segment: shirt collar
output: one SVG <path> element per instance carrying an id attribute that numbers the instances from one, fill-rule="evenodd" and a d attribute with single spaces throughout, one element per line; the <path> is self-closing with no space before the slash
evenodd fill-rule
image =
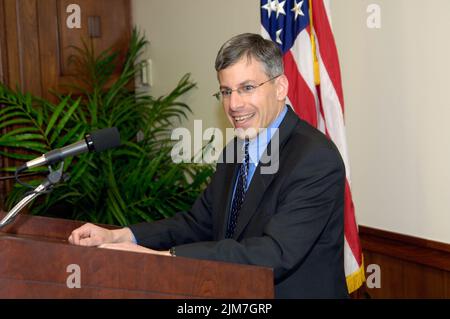
<path id="1" fill-rule="evenodd" d="M 283 109 L 274 121 L 272 121 L 268 127 L 260 132 L 255 139 L 249 141 L 249 153 L 250 163 L 257 166 L 263 154 L 266 149 L 268 144 L 275 133 L 279 127 L 285 116 L 288 110 L 286 104 Z"/>

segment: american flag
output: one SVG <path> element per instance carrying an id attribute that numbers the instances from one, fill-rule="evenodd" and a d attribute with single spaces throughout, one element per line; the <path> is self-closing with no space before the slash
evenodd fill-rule
<path id="1" fill-rule="evenodd" d="M 327 0 L 261 0 L 261 13 L 262 33 L 263 37 L 270 39 L 278 44 L 282 51 L 286 74 L 289 80 L 289 90 L 288 95 L 289 103 L 300 117 L 327 135 L 337 146 L 345 162 L 347 180 L 345 190 L 344 232 L 345 236 L 344 257 L 347 286 L 350 293 L 359 288 L 365 280 L 363 261 L 350 187 L 350 171 L 345 133 L 343 92 L 338 57 L 329 17 L 329 4 Z"/>

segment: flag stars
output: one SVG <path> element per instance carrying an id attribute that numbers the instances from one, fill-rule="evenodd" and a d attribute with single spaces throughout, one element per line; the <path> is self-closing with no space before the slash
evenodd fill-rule
<path id="1" fill-rule="evenodd" d="M 279 14 L 286 15 L 286 13 L 284 9 L 284 6 L 286 1 L 282 1 L 280 4 L 279 0 L 267 0 L 266 4 L 261 7 L 266 10 L 268 14 L 269 19 L 270 18 L 272 12 L 276 12 L 276 17 L 278 20 Z"/>
<path id="2" fill-rule="evenodd" d="M 295 13 L 295 21 L 299 15 L 302 16 L 304 16 L 304 14 L 301 8 L 303 6 L 304 0 L 303 0 L 299 3 L 298 4 L 296 0 L 294 6 L 291 10 L 291 11 Z"/>
<path id="3" fill-rule="evenodd" d="M 286 1 L 284 1 L 281 3 L 280 4 L 278 0 L 276 0 L 275 4 L 277 16 L 277 20 L 280 14 L 286 15 L 286 13 L 284 9 L 284 6 Z"/>
<path id="4" fill-rule="evenodd" d="M 267 3 L 263 6 L 261 7 L 266 10 L 267 10 L 268 15 L 269 19 L 271 17 L 271 13 L 277 11 L 276 2 L 279 2 L 276 0 L 267 0 Z"/>

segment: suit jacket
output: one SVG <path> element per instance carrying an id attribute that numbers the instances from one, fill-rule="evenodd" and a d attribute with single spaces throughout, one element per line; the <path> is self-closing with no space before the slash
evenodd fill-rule
<path id="1" fill-rule="evenodd" d="M 235 161 L 227 163 L 224 156 L 229 150 L 230 143 L 225 149 L 209 185 L 195 203 L 190 211 L 177 214 L 172 218 L 150 223 L 141 223 L 130 227 L 139 244 L 155 249 L 166 249 L 175 246 L 176 256 L 264 266 L 274 268 L 275 297 L 280 298 L 348 298 L 344 269 L 343 251 L 344 247 L 344 202 L 345 168 L 337 148 L 326 136 L 302 120 L 290 108 L 279 127 L 279 156 L 272 156 L 272 162 L 265 165 L 278 164 L 278 171 L 273 174 L 262 174 L 263 163 L 259 162 L 242 205 L 233 239 L 225 239 L 229 210 L 238 166 Z"/>

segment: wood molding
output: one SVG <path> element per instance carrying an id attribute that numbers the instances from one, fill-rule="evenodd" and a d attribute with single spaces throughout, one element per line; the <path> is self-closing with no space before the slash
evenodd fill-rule
<path id="1" fill-rule="evenodd" d="M 6 28 L 4 4 L 4 0 L 0 0 L 0 83 L 8 84 L 8 77 L 7 58 L 6 35 Z M 0 209 L 3 209 L 4 196 L 7 192 L 7 183 L 0 181 Z M 6 157 L 0 155 L 0 168 L 8 166 L 8 163 Z M 0 129 L 0 134 L 5 134 L 5 128 Z M 0 150 L 4 152 L 5 148 L 1 146 Z M 0 104 L 0 110 L 2 107 Z"/>
<path id="2" fill-rule="evenodd" d="M 434 241 L 393 232 L 382 230 L 359 225 L 359 233 L 363 251 L 373 252 L 387 256 L 435 268 L 446 271 L 450 271 L 450 244 Z"/>

